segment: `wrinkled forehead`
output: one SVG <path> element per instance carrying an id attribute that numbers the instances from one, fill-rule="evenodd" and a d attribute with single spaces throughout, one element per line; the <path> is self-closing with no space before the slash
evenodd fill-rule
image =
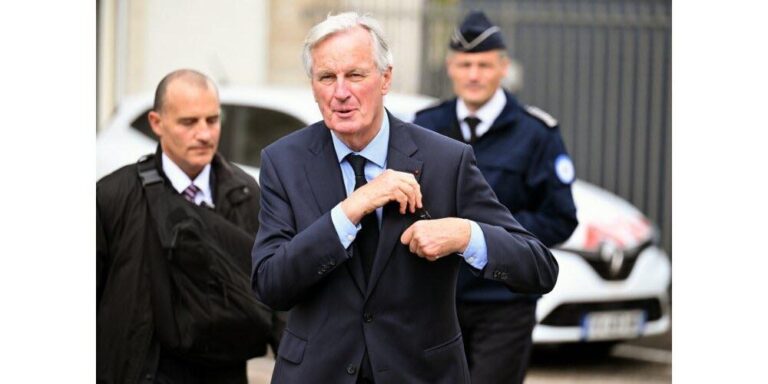
<path id="1" fill-rule="evenodd" d="M 354 68 L 364 68 L 376 66 L 375 54 L 370 36 L 365 30 L 361 33 L 356 31 L 347 30 L 335 34 L 322 42 L 316 45 L 312 52 L 312 72 L 328 70 L 338 70 Z"/>
<path id="2" fill-rule="evenodd" d="M 363 27 L 357 26 L 355 27 L 341 30 L 328 35 L 318 42 L 312 47 L 311 52 L 313 59 L 317 58 L 318 54 L 337 56 L 343 56 L 351 54 L 358 56 L 368 56 L 372 58 L 374 54 L 373 39 L 369 31 Z"/>

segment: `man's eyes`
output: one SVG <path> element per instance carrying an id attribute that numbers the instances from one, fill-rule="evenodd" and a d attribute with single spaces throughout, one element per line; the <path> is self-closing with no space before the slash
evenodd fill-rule
<path id="1" fill-rule="evenodd" d="M 327 74 L 327 75 L 320 74 L 316 79 L 320 82 L 328 83 L 332 82 L 336 80 L 336 76 L 334 75 Z M 348 79 L 354 81 L 358 81 L 363 79 L 366 77 L 364 73 L 360 73 L 356 72 L 355 73 L 351 73 L 345 76 Z"/>
<path id="2" fill-rule="evenodd" d="M 183 126 L 189 127 L 193 127 L 201 120 L 197 118 L 183 118 L 178 120 L 179 124 Z M 216 115 L 218 116 L 213 116 L 207 117 L 204 119 L 206 123 L 206 124 L 211 125 L 218 123 L 220 120 L 220 116 Z"/>

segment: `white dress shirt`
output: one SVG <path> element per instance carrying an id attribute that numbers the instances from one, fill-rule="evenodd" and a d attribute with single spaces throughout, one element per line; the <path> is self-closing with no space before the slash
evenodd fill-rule
<path id="1" fill-rule="evenodd" d="M 214 207 L 210 185 L 210 173 L 211 165 L 207 164 L 195 179 L 191 180 L 183 170 L 164 153 L 162 153 L 162 165 L 164 173 L 170 181 L 174 189 L 181 194 L 190 184 L 194 184 L 200 191 L 195 195 L 195 204 L 199 205 L 204 201 L 209 207 Z"/>
<path id="2" fill-rule="evenodd" d="M 462 135 L 467 143 L 470 139 L 470 130 L 468 124 L 463 120 L 469 116 L 474 116 L 480 119 L 480 122 L 476 128 L 476 137 L 479 138 L 483 135 L 490 129 L 492 124 L 500 115 L 506 104 L 506 98 L 502 88 L 498 88 L 492 97 L 480 108 L 472 115 L 462 98 L 457 99 L 456 110 L 457 118 L 459 122 Z"/>

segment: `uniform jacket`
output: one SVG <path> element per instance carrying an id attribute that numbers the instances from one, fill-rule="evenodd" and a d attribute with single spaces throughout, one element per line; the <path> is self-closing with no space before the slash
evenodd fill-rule
<path id="1" fill-rule="evenodd" d="M 541 119 L 541 113 L 531 113 L 509 93 L 505 92 L 507 103 L 499 116 L 485 134 L 472 144 L 477 160 L 478 167 L 496 194 L 500 202 L 508 208 L 521 225 L 532 233 L 548 247 L 565 242 L 577 226 L 576 210 L 571 191 L 571 182 L 562 182 L 555 172 L 555 162 L 558 156 L 568 155 L 555 120 Z M 459 298 L 468 301 L 506 301 L 532 297 L 516 295 L 500 284 L 475 278 L 466 267 L 460 274 Z M 456 110 L 457 99 L 453 98 L 438 105 L 418 112 L 414 123 L 455 139 L 462 141 Z"/>
<path id="2" fill-rule="evenodd" d="M 253 252 L 253 289 L 262 301 L 276 309 L 292 310 L 279 350 L 273 377 L 273 383 L 354 383 L 366 347 L 376 383 L 469 383 L 469 377 L 455 305 L 455 286 L 459 265 L 466 262 L 457 255 L 450 255 L 432 263 L 416 256 L 398 241 L 404 230 L 417 219 L 411 214 L 399 215 L 396 203 L 384 206 L 378 248 L 369 281 L 366 286 L 359 257 L 352 257 L 352 251 L 343 248 L 331 220 L 330 210 L 347 196 L 329 130 L 322 121 L 277 141 L 263 150 L 261 175 L 262 199 L 259 230 Z M 523 228 L 498 201 L 478 170 L 471 147 L 390 117 L 390 134 L 387 159 L 387 168 L 414 174 L 420 182 L 424 205 L 433 218 L 460 217 L 475 220 L 483 231 L 488 247 L 488 265 L 479 274 L 525 292 L 547 293 L 554 286 L 559 268 L 548 249 Z"/>
<path id="3" fill-rule="evenodd" d="M 153 323 L 150 280 L 147 268 L 148 257 L 164 257 L 154 221 L 149 211 L 143 188 L 138 176 L 136 163 L 123 167 L 98 181 L 97 188 L 97 353 L 97 383 L 136 383 L 140 380 L 151 382 L 157 362 L 157 350 L 153 344 Z M 212 163 L 212 188 L 215 210 L 219 214 L 254 235 L 258 228 L 259 188 L 253 178 L 217 154 Z M 157 168 L 161 170 L 160 151 L 159 147 L 155 157 Z M 166 178 L 165 185 L 171 189 L 170 183 Z"/>

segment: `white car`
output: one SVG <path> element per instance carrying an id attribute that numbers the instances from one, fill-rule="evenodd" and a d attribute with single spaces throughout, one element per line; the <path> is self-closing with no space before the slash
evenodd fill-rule
<path id="1" fill-rule="evenodd" d="M 579 224 L 572 236 L 553 251 L 561 270 L 554 290 L 540 299 L 537 309 L 537 325 L 533 334 L 534 344 L 574 342 L 587 342 L 604 345 L 623 340 L 664 333 L 670 328 L 668 289 L 671 281 L 671 265 L 669 257 L 657 244 L 658 231 L 642 213 L 626 201 L 592 184 L 578 180 L 573 185 L 573 193 L 578 213 Z M 320 120 L 321 116 L 309 89 L 271 88 L 224 88 L 220 90 L 223 118 L 219 150 L 226 158 L 237 163 L 258 179 L 261 149 L 283 135 Z M 126 164 L 133 163 L 141 156 L 155 151 L 157 142 L 151 131 L 146 116 L 152 106 L 152 94 L 127 99 L 120 105 L 110 122 L 97 137 L 97 179 Z M 415 112 L 435 102 L 435 98 L 391 93 L 384 98 L 386 107 L 399 118 L 411 122 Z"/>

